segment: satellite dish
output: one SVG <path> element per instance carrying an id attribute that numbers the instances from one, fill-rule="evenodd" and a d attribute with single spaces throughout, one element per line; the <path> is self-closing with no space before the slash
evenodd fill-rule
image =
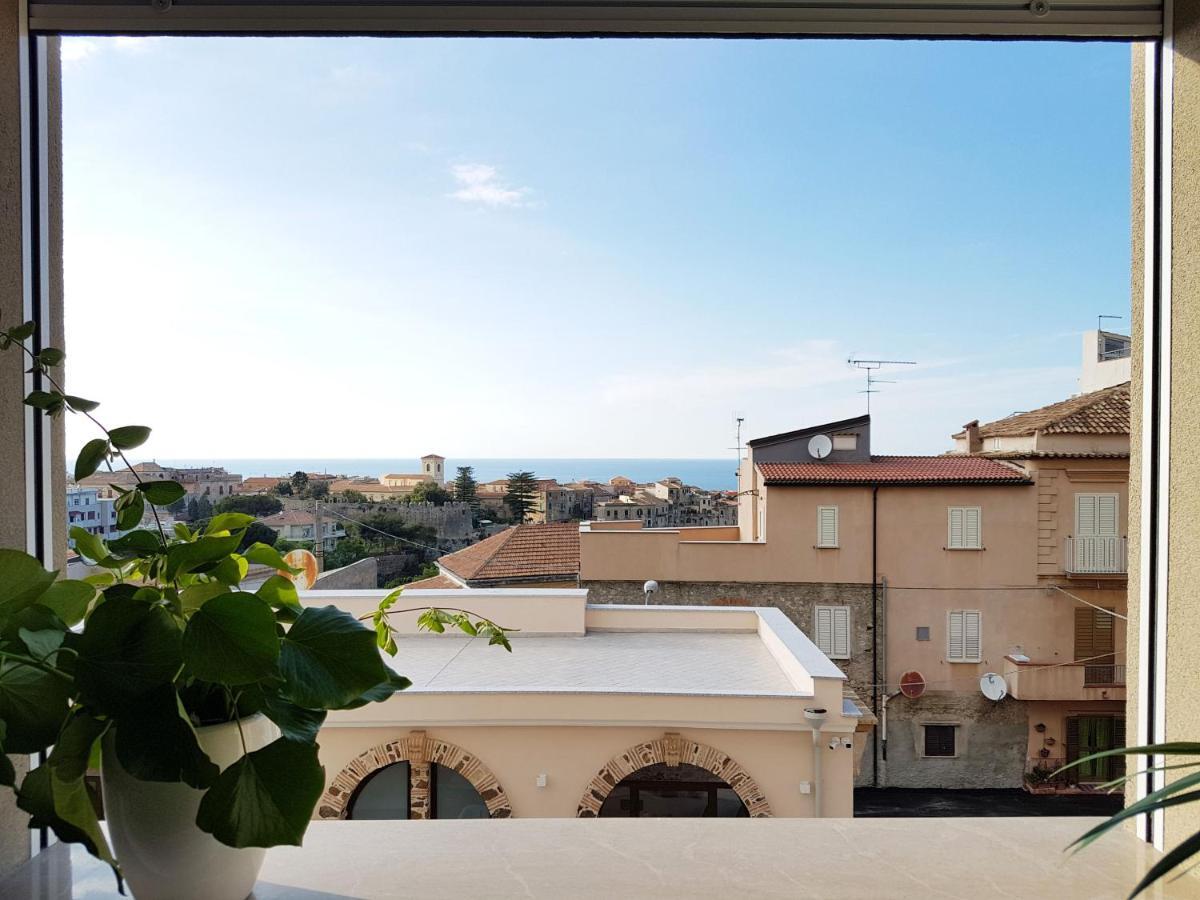
<path id="1" fill-rule="evenodd" d="M 901 676 L 899 689 L 904 696 L 910 699 L 916 699 L 922 696 L 926 689 L 926 683 L 922 674 L 917 671 L 908 671 Z"/>
<path id="2" fill-rule="evenodd" d="M 823 459 L 830 455 L 833 448 L 832 441 L 829 436 L 823 434 L 813 435 L 808 444 L 808 450 L 810 455 L 816 459 Z"/>
<path id="3" fill-rule="evenodd" d="M 980 687 L 981 691 L 986 698 L 997 702 L 1003 699 L 1007 696 L 1007 686 L 1004 678 L 1000 675 L 996 673 L 985 673 L 980 680 Z"/>
<path id="4" fill-rule="evenodd" d="M 309 590 L 317 579 L 318 573 L 317 561 L 315 555 L 306 549 L 295 549 L 285 555 L 284 560 L 290 567 L 302 569 L 299 573 L 293 574 L 281 569 L 279 573 L 292 581 L 298 590 Z"/>

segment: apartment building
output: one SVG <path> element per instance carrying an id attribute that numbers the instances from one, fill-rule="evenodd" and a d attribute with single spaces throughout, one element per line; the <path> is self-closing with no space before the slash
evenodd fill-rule
<path id="1" fill-rule="evenodd" d="M 280 538 L 291 542 L 314 542 L 316 531 L 315 517 L 312 512 L 292 509 L 286 509 L 278 513 L 260 520 L 265 525 L 275 530 Z M 322 518 L 321 529 L 324 550 L 332 550 L 346 534 L 342 525 L 327 518 Z"/>
<path id="2" fill-rule="evenodd" d="M 66 510 L 68 531 L 76 526 L 82 528 L 90 533 L 106 539 L 118 537 L 122 532 L 117 528 L 114 500 L 101 496 L 98 488 L 72 484 L 68 484 L 66 494 Z M 73 549 L 75 541 L 68 534 L 67 545 Z"/>
<path id="3" fill-rule="evenodd" d="M 785 611 L 845 672 L 881 718 L 881 728 L 863 771 L 863 783 L 898 786 L 1015 787 L 1056 761 L 1116 743 L 1121 736 L 1124 681 L 1118 650 L 1124 642 L 1126 485 L 1128 469 L 1128 385 L 1083 396 L 984 426 L 972 422 L 956 439 L 956 452 L 940 456 L 873 456 L 870 418 L 865 416 L 751 440 L 739 473 L 740 507 L 738 527 L 646 529 L 597 521 L 584 525 L 580 537 L 580 582 L 594 602 L 637 602 L 648 579 L 658 583 L 650 602 L 670 604 L 773 605 Z M 1001 684 L 1008 696 L 998 702 L 983 693 L 984 679 L 991 694 Z"/>

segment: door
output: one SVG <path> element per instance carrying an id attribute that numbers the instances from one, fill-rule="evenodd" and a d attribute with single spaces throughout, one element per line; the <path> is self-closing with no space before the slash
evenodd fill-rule
<path id="1" fill-rule="evenodd" d="M 1120 549 L 1117 512 L 1118 494 L 1075 494 L 1075 572 L 1119 572 Z"/>
<path id="2" fill-rule="evenodd" d="M 1125 746 L 1125 727 L 1124 716 L 1075 716 L 1067 718 L 1067 761 L 1072 762 L 1096 753 Z M 1124 773 L 1124 757 L 1109 757 L 1104 759 L 1087 761 L 1076 768 L 1078 781 L 1086 783 L 1105 782 L 1113 779 Z"/>

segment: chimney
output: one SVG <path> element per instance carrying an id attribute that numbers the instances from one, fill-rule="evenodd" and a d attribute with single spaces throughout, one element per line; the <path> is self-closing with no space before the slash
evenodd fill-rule
<path id="1" fill-rule="evenodd" d="M 982 448 L 982 442 L 979 432 L 979 421 L 977 419 L 963 425 L 963 429 L 965 433 L 967 445 L 967 452 L 972 453 L 979 452 Z"/>

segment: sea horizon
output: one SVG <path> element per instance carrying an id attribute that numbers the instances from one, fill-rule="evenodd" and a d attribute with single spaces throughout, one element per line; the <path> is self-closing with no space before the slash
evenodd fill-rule
<path id="1" fill-rule="evenodd" d="M 711 459 L 676 458 L 446 458 L 446 480 L 453 480 L 458 466 L 473 466 L 476 480 L 484 482 L 503 478 L 513 471 L 531 470 L 540 478 L 553 478 L 563 483 L 586 480 L 605 482 L 619 474 L 642 484 L 670 476 L 678 477 L 687 484 L 710 490 L 736 490 L 736 462 L 733 458 Z M 383 474 L 416 472 L 420 462 L 412 458 L 273 458 L 167 458 L 156 460 L 163 465 L 181 467 L 219 466 L 244 477 L 283 476 L 299 470 L 337 475 L 378 477 Z"/>

